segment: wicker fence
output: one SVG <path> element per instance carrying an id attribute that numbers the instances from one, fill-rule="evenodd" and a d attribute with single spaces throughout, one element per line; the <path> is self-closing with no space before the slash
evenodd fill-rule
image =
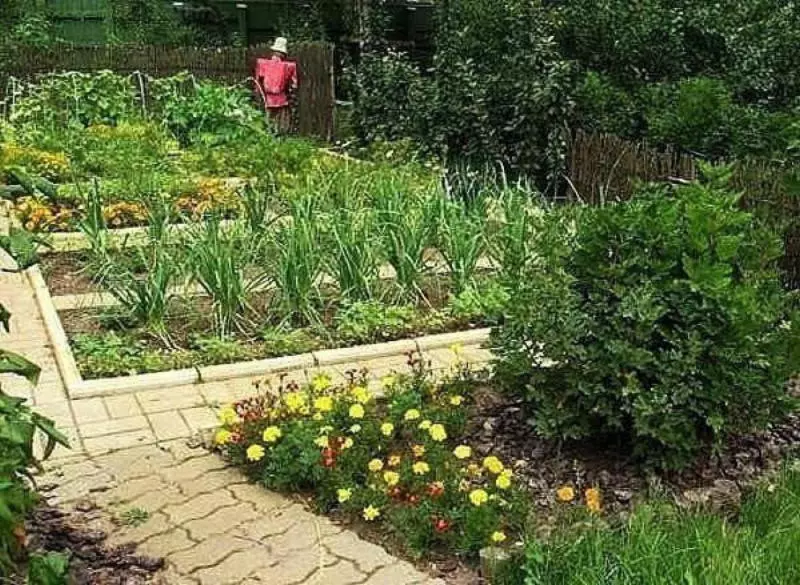
<path id="1" fill-rule="evenodd" d="M 570 199 L 592 204 L 623 200 L 632 197 L 637 181 L 685 181 L 697 178 L 697 166 L 694 158 L 685 154 L 658 151 L 643 144 L 629 142 L 617 137 L 577 132 L 571 141 L 568 163 Z M 731 186 L 745 194 L 741 203 L 785 229 L 785 256 L 783 262 L 786 283 L 791 288 L 800 290 L 800 197 L 793 186 L 800 174 L 800 168 L 764 161 L 739 161 L 735 166 Z"/>
<path id="2" fill-rule="evenodd" d="M 0 54 L 0 101 L 4 98 L 9 78 L 29 80 L 50 72 L 111 70 L 121 74 L 138 72 L 155 77 L 173 75 L 182 71 L 188 71 L 198 78 L 216 80 L 230 83 L 241 82 L 251 83 L 256 59 L 269 54 L 267 46 L 211 49 L 186 47 L 173 48 L 153 46 L 76 46 L 66 45 L 40 49 L 31 47 L 15 48 Z M 333 134 L 334 96 L 334 61 L 332 44 L 310 43 L 295 46 L 291 57 L 297 61 L 300 79 L 298 95 L 298 131 L 303 135 L 329 139 Z"/>

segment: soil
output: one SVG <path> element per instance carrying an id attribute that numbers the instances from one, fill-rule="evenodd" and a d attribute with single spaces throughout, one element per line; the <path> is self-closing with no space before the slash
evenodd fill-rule
<path id="1" fill-rule="evenodd" d="M 86 257 L 84 252 L 76 251 L 50 254 L 44 255 L 41 259 L 41 269 L 51 295 L 56 296 L 94 292 L 102 289 L 94 282 L 92 276 L 86 268 Z"/>
<path id="2" fill-rule="evenodd" d="M 30 516 L 26 524 L 29 551 L 67 553 L 70 557 L 70 583 L 76 585 L 166 585 L 159 573 L 164 566 L 164 559 L 135 555 L 135 545 L 111 546 L 107 544 L 107 533 L 91 527 L 99 512 L 96 507 L 87 503 L 78 506 L 74 512 L 68 513 L 46 504 L 40 505 Z"/>
<path id="3" fill-rule="evenodd" d="M 654 495 L 672 497 L 678 504 L 707 503 L 718 509 L 740 500 L 741 492 L 766 475 L 779 469 L 786 460 L 800 452 L 800 413 L 793 413 L 767 430 L 731 438 L 718 453 L 704 453 L 683 471 L 670 473 L 647 470 L 625 453 L 626 449 L 618 443 L 578 442 L 559 442 L 542 438 L 528 422 L 529 417 L 520 401 L 504 397 L 489 389 L 482 389 L 478 395 L 478 405 L 470 424 L 468 439 L 482 455 L 490 453 L 514 464 L 515 474 L 530 493 L 537 508 L 546 510 L 556 506 L 555 493 L 560 486 L 571 485 L 581 494 L 585 488 L 596 487 L 602 491 L 604 508 L 611 513 L 626 512 L 636 502 Z M 796 380 L 789 384 L 800 394 L 800 381 Z"/>

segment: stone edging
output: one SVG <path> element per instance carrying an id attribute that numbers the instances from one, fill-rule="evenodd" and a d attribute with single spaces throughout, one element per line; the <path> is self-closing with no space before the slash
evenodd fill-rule
<path id="1" fill-rule="evenodd" d="M 38 265 L 26 271 L 45 324 L 59 370 L 70 399 L 110 396 L 145 390 L 260 376 L 296 370 L 330 366 L 359 361 L 400 356 L 412 351 L 427 351 L 449 347 L 454 344 L 471 345 L 480 344 L 488 340 L 490 328 L 482 328 L 381 343 L 326 350 L 274 358 L 119 377 L 85 380 L 81 376 L 51 296 Z"/>

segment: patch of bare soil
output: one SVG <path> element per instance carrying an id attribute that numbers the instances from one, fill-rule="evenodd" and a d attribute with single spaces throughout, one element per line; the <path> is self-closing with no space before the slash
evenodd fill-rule
<path id="1" fill-rule="evenodd" d="M 51 295 L 56 296 L 94 292 L 101 288 L 96 284 L 87 268 L 86 258 L 84 252 L 60 252 L 44 255 L 41 259 L 41 269 Z"/>
<path id="2" fill-rule="evenodd" d="M 164 566 L 164 559 L 135 555 L 135 545 L 110 546 L 106 542 L 108 534 L 92 527 L 91 522 L 96 509 L 91 506 L 80 506 L 74 512 L 68 513 L 43 503 L 30 516 L 26 524 L 28 549 L 33 551 L 67 553 L 70 558 L 70 582 L 76 585 L 167 585 L 159 573 Z"/>
<path id="3" fill-rule="evenodd" d="M 529 423 L 529 417 L 521 401 L 500 395 L 487 388 L 479 393 L 478 406 L 470 424 L 469 438 L 479 453 L 496 453 L 503 461 L 514 462 L 516 475 L 529 491 L 537 507 L 546 509 L 555 505 L 555 492 L 560 487 L 569 485 L 581 490 L 596 486 L 602 490 L 604 507 L 611 513 L 627 511 L 634 502 L 655 494 L 669 496 L 682 503 L 707 503 L 719 508 L 738 504 L 743 490 L 765 475 L 778 469 L 786 459 L 800 452 L 800 413 L 794 413 L 764 431 L 733 437 L 716 453 L 706 452 L 681 472 L 665 473 L 646 469 L 626 454 L 629 450 L 620 443 L 580 442 L 560 442 L 542 438 Z M 800 390 L 798 380 L 792 385 Z"/>

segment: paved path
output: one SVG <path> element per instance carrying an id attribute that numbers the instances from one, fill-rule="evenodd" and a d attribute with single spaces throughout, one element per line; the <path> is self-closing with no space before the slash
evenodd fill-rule
<path id="1" fill-rule="evenodd" d="M 200 384 L 136 392 L 112 397 L 70 400 L 66 395 L 43 323 L 26 277 L 20 274 L 0 273 L 0 300 L 12 313 L 11 334 L 0 334 L 0 347 L 21 353 L 42 367 L 42 375 L 36 388 L 18 377 L 0 376 L 4 391 L 27 398 L 38 412 L 48 416 L 71 438 L 72 450 L 58 448 L 50 462 L 49 477 L 57 486 L 52 493 L 54 503 L 68 504 L 89 498 L 104 506 L 106 522 L 131 510 L 145 510 L 149 518 L 139 527 L 113 526 L 112 540 L 137 542 L 142 552 L 167 558 L 166 582 L 170 584 L 225 585 L 364 584 L 377 585 L 443 584 L 386 553 L 381 547 L 362 540 L 289 499 L 248 483 L 244 476 L 201 448 L 191 450 L 186 439 L 216 426 L 216 406 L 255 393 L 251 380 Z M 404 358 L 384 358 L 327 370 L 338 377 L 348 370 L 367 367 L 375 378 L 405 368 Z M 427 355 L 435 368 L 446 368 L 454 357 L 446 350 L 436 350 Z M 464 356 L 474 362 L 487 360 L 486 351 L 467 347 Z M 315 372 L 293 372 L 288 377 L 301 380 Z"/>

